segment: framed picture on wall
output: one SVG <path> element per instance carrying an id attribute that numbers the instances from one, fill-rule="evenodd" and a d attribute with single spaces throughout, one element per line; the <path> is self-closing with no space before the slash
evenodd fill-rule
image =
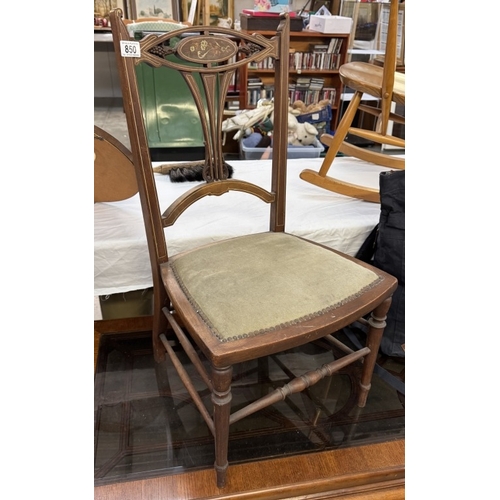
<path id="1" fill-rule="evenodd" d="M 218 21 L 220 18 L 225 19 L 231 18 L 231 23 L 234 22 L 234 0 L 201 0 L 202 10 L 204 10 L 208 5 L 209 24 L 213 26 L 218 24 Z M 205 19 L 205 16 L 202 17 Z"/>
<path id="2" fill-rule="evenodd" d="M 130 18 L 135 20 L 139 18 L 147 18 L 170 19 L 170 20 L 181 21 L 180 17 L 179 0 L 130 0 Z"/>
<path id="3" fill-rule="evenodd" d="M 126 19 L 129 14 L 125 0 L 94 0 L 94 28 L 104 28 L 110 29 L 109 24 L 109 15 L 112 10 L 116 8 L 120 8 L 123 12 Z"/>

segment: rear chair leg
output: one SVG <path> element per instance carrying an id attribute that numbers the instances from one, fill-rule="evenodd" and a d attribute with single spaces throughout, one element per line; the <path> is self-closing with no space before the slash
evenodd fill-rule
<path id="1" fill-rule="evenodd" d="M 392 298 L 388 298 L 373 311 L 368 321 L 369 327 L 367 338 L 367 346 L 371 352 L 364 358 L 360 384 L 360 392 L 358 402 L 358 407 L 364 407 L 366 404 L 367 397 L 371 387 L 371 382 L 374 369 L 383 334 L 386 324 L 387 313 L 391 304 Z"/>
<path id="2" fill-rule="evenodd" d="M 161 333 L 165 333 L 170 327 L 166 318 L 162 311 L 162 309 L 167 302 L 167 295 L 163 285 L 157 286 L 153 286 L 153 322 L 152 339 L 154 358 L 157 363 L 165 361 L 166 357 L 166 351 L 159 337 Z"/>
<path id="3" fill-rule="evenodd" d="M 213 390 L 212 395 L 214 424 L 215 430 L 215 468 L 217 480 L 217 487 L 222 488 L 225 486 L 228 463 L 229 422 L 232 395 L 231 394 L 232 366 L 222 368 L 218 368 L 212 367 L 212 378 Z"/>

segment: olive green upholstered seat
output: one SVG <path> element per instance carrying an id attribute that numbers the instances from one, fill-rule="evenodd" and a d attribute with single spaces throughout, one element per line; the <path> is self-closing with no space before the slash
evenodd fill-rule
<path id="1" fill-rule="evenodd" d="M 206 246 L 171 258 L 169 264 L 181 288 L 215 336 L 223 342 L 264 334 L 284 326 L 290 326 L 326 313 L 332 313 L 341 305 L 358 298 L 381 279 L 374 271 L 362 267 L 322 247 L 288 234 L 270 232 L 245 236 Z M 338 285 L 332 288 L 332 282 Z"/>

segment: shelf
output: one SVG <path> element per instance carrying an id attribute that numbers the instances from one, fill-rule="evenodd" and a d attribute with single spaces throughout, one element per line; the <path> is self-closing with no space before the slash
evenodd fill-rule
<path id="1" fill-rule="evenodd" d="M 381 51 L 376 49 L 356 49 L 352 48 L 354 49 L 349 49 L 348 52 L 349 54 L 372 55 L 383 55 L 385 51 Z"/>
<path id="2" fill-rule="evenodd" d="M 113 41 L 111 32 L 107 32 L 103 30 L 104 31 L 98 32 L 94 32 L 94 42 L 111 42 Z"/>
<path id="3" fill-rule="evenodd" d="M 320 74 L 327 75 L 338 74 L 340 70 L 327 70 L 297 69 L 299 70 L 290 69 L 288 74 L 313 74 L 317 75 Z M 248 68 L 249 73 L 269 74 L 274 73 L 274 70 L 270 69 Z"/>
<path id="4" fill-rule="evenodd" d="M 350 34 L 325 34 L 320 32 L 314 31 L 302 30 L 304 31 L 296 31 L 290 32 L 290 41 L 293 38 L 306 38 L 310 37 L 315 38 L 343 38 L 348 39 Z M 276 31 L 270 31 L 248 30 L 242 30 L 243 33 L 250 34 L 257 33 L 266 36 L 271 37 L 276 35 Z"/>
<path id="5" fill-rule="evenodd" d="M 295 100 L 303 100 L 306 105 L 315 103 L 324 98 L 331 99 L 332 119 L 327 125 L 332 133 L 335 129 L 338 121 L 341 100 L 342 84 L 338 68 L 347 61 L 347 52 L 349 45 L 349 34 L 329 34 L 313 31 L 304 30 L 290 32 L 290 52 L 306 54 L 311 53 L 314 45 L 321 45 L 330 47 L 331 53 L 338 54 L 332 62 L 337 69 L 289 69 L 289 91 L 292 105 Z M 265 68 L 251 68 L 243 67 L 240 76 L 240 109 L 251 109 L 255 104 L 257 96 L 252 92 L 248 92 L 248 80 L 253 77 L 260 78 L 264 85 L 274 83 L 269 79 L 274 70 Z M 299 87 L 295 90 L 291 84 L 297 83 L 299 77 L 316 78 L 323 79 L 323 88 L 318 96 L 314 91 L 306 93 L 306 89 Z M 305 59 L 298 58 L 292 66 L 309 68 L 313 63 L 319 67 L 326 66 L 321 59 Z M 246 33 L 251 34 L 255 33 L 267 37 L 272 37 L 276 35 L 276 31 L 242 30 Z M 333 39 L 339 39 L 342 43 L 331 43 Z M 328 62 L 325 57 L 324 62 Z M 300 97 L 303 93 L 304 98 Z"/>

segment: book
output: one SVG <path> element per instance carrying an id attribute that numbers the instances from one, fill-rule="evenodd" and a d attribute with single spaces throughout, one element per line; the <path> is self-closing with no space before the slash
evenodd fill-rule
<path id="1" fill-rule="evenodd" d="M 309 46 L 311 52 L 327 52 L 328 50 L 329 45 L 327 44 L 319 44 L 311 43 Z"/>

